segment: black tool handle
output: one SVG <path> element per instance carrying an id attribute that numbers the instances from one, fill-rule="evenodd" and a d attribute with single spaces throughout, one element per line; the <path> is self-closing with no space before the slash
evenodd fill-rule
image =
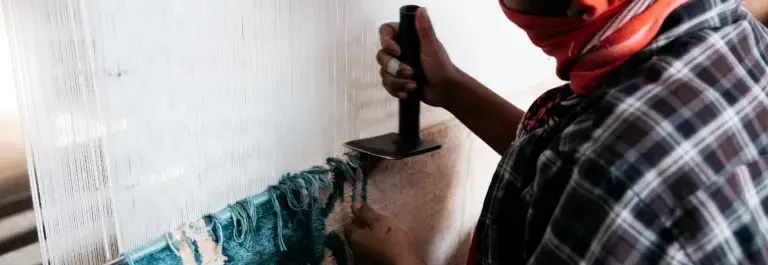
<path id="1" fill-rule="evenodd" d="M 420 142 L 419 134 L 420 130 L 420 103 L 423 93 L 423 88 L 425 80 L 420 58 L 420 43 L 418 33 L 416 27 L 416 14 L 419 8 L 417 5 L 407 5 L 400 8 L 400 17 L 399 28 L 396 40 L 401 50 L 401 54 L 398 59 L 403 63 L 409 66 L 413 69 L 413 77 L 417 84 L 417 88 L 413 92 L 409 92 L 406 99 L 401 99 L 399 103 L 399 138 L 400 144 L 406 147 L 416 147 Z"/>

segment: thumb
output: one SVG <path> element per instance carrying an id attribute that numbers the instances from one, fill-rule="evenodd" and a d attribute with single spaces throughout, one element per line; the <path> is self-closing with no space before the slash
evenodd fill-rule
<path id="1" fill-rule="evenodd" d="M 422 7 L 418 9 L 416 16 L 416 26 L 420 41 L 420 45 L 421 55 L 427 58 L 434 58 L 438 57 L 442 46 L 436 36 L 435 32 L 428 14 L 426 8 Z"/>

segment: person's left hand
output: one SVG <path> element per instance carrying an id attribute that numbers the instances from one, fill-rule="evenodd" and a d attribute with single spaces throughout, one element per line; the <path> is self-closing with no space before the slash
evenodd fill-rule
<path id="1" fill-rule="evenodd" d="M 417 253 L 411 234 L 404 228 L 391 218 L 378 212 L 366 204 L 357 204 L 352 207 L 352 211 L 356 218 L 350 224 L 345 227 L 345 235 L 355 255 L 355 263 L 360 264 L 403 265 L 423 265 L 424 263 Z"/>

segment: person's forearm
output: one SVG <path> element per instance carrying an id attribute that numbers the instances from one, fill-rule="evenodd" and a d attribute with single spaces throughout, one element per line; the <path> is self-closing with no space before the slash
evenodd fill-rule
<path id="1" fill-rule="evenodd" d="M 517 127 L 524 114 L 524 112 L 467 74 L 462 73 L 460 77 L 454 82 L 456 86 L 452 88 L 449 97 L 443 107 L 450 112 L 481 139 L 498 153 L 502 154 L 515 139 Z"/>

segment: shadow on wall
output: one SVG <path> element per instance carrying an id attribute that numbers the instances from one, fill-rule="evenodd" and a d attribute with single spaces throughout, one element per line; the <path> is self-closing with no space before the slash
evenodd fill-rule
<path id="1" fill-rule="evenodd" d="M 486 178 L 477 178 L 469 160 L 485 149 L 477 149 L 474 153 L 472 147 L 473 134 L 457 121 L 453 120 L 427 129 L 423 134 L 423 138 L 437 141 L 444 145 L 439 151 L 399 161 L 386 161 L 380 164 L 371 175 L 368 187 L 369 203 L 372 207 L 389 215 L 400 222 L 413 234 L 415 242 L 429 264 L 461 264 L 465 263 L 474 223 L 476 216 L 468 216 L 467 212 L 473 215 L 482 205 L 466 205 L 472 201 L 477 201 L 478 197 L 484 197 L 488 185 L 467 185 L 470 181 L 483 182 Z M 349 222 L 351 215 L 348 200 L 345 205 L 339 208 L 329 219 L 328 228 L 338 231 L 343 231 L 343 225 Z M 467 207 L 474 207 L 476 211 L 467 211 Z M 480 187 L 474 192 L 472 186 Z"/>

